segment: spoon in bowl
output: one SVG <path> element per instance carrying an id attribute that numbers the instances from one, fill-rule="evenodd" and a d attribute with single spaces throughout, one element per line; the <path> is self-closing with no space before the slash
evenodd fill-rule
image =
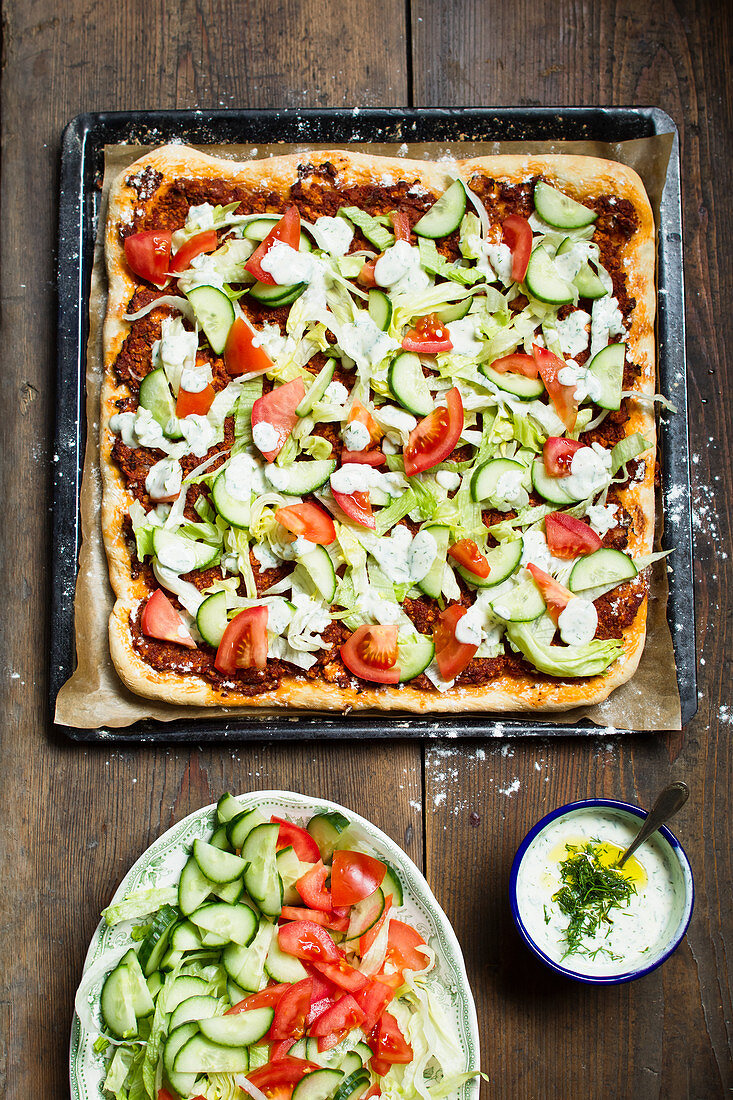
<path id="1" fill-rule="evenodd" d="M 680 810 L 689 797 L 689 789 L 685 782 L 679 781 L 669 785 L 662 790 L 651 809 L 645 818 L 636 836 L 616 863 L 616 868 L 621 868 L 626 861 L 638 848 L 645 841 Z"/>

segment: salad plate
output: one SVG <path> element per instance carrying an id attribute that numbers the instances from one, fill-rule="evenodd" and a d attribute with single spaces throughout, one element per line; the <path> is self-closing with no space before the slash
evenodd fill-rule
<path id="1" fill-rule="evenodd" d="M 402 849 L 372 823 L 351 810 L 333 802 L 287 791 L 256 791 L 236 796 L 244 811 L 256 809 L 268 817 L 273 814 L 302 826 L 314 815 L 324 813 L 342 813 L 354 828 L 360 843 L 366 843 L 375 856 L 389 863 L 398 873 L 404 892 L 399 918 L 418 932 L 435 954 L 435 964 L 424 980 L 432 1000 L 450 1023 L 457 1046 L 455 1073 L 478 1071 L 480 1060 L 478 1027 L 475 1006 L 460 947 L 450 923 L 418 868 Z M 72 1025 L 70 1049 L 70 1089 L 72 1100 L 103 1100 L 111 1095 L 102 1091 L 110 1055 L 99 1051 L 97 1042 L 102 1031 L 100 1003 L 104 979 L 132 945 L 130 920 L 110 926 L 103 919 L 94 933 L 86 957 Z M 170 828 L 145 851 L 121 881 L 109 905 L 111 909 L 137 890 L 158 890 L 176 885 L 195 841 L 207 839 L 217 822 L 216 803 L 197 810 Z M 480 1080 L 475 1076 L 450 1094 L 458 1100 L 477 1100 Z"/>

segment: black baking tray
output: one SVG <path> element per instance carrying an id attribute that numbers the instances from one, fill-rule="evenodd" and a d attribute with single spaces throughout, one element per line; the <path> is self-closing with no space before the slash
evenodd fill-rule
<path id="1" fill-rule="evenodd" d="M 674 141 L 661 208 L 658 247 L 658 300 L 657 333 L 660 389 L 677 408 L 677 415 L 662 418 L 660 459 L 664 502 L 674 489 L 674 507 L 665 507 L 664 547 L 674 548 L 667 613 L 674 646 L 683 725 L 695 714 L 697 703 L 687 401 L 685 382 L 685 346 L 679 142 L 674 122 L 664 111 L 653 107 L 521 107 L 517 108 L 323 109 L 101 112 L 79 115 L 67 126 L 62 140 L 58 272 L 58 373 L 53 495 L 53 566 L 50 684 L 51 705 L 75 666 L 74 593 L 81 536 L 79 498 L 85 441 L 85 374 L 88 325 L 87 308 L 106 144 L 153 145 L 173 141 L 195 144 L 334 143 L 429 141 L 433 142 L 511 140 L 596 140 L 615 142 L 672 132 Z M 452 716 L 352 715 L 217 717 L 161 723 L 146 720 L 125 728 L 82 730 L 64 726 L 56 727 L 74 741 L 143 742 L 407 737 L 411 738 L 512 736 L 591 735 L 599 729 L 585 720 L 569 727 L 544 720 L 487 715 Z"/>

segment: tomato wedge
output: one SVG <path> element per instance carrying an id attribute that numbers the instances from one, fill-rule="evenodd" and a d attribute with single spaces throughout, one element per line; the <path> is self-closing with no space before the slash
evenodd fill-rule
<path id="1" fill-rule="evenodd" d="M 157 1096 L 157 1100 L 176 1100 L 166 1088 L 162 1088 L 158 1090 Z"/>
<path id="2" fill-rule="evenodd" d="M 527 219 L 519 215 L 511 214 L 502 222 L 502 243 L 507 244 L 512 253 L 512 279 L 516 282 L 522 282 L 525 277 L 532 249 L 533 238 L 532 229 Z"/>
<path id="3" fill-rule="evenodd" d="M 308 977 L 292 985 L 288 989 L 279 1000 L 275 1009 L 275 1013 L 268 1037 L 273 1040 L 298 1039 L 305 1035 L 306 1018 L 310 1007 L 313 982 L 312 978 Z"/>
<path id="4" fill-rule="evenodd" d="M 370 438 L 370 445 L 376 445 L 382 437 L 383 433 L 376 420 L 367 408 L 359 401 L 355 400 L 352 405 L 347 418 L 347 423 L 352 423 L 357 422 L 362 424 L 368 429 Z"/>
<path id="5" fill-rule="evenodd" d="M 452 350 L 453 346 L 448 328 L 440 321 L 437 315 L 433 313 L 423 317 L 418 320 L 414 329 L 408 331 L 402 339 L 402 348 L 410 352 L 428 354 L 437 354 Z"/>
<path id="6" fill-rule="evenodd" d="M 487 558 L 479 551 L 476 541 L 464 538 L 449 548 L 448 554 L 456 560 L 461 566 L 480 578 L 489 577 L 490 567 Z"/>
<path id="7" fill-rule="evenodd" d="M 334 1034 L 343 1035 L 363 1023 L 366 1016 L 351 994 L 345 994 L 315 1020 L 310 1029 L 311 1034 L 320 1038 Z"/>
<path id="8" fill-rule="evenodd" d="M 173 606 L 170 600 L 161 589 L 157 589 L 148 600 L 142 613 L 140 622 L 142 633 L 157 640 L 173 642 L 191 649 L 196 649 L 196 643 L 184 623 L 183 619 Z"/>
<path id="9" fill-rule="evenodd" d="M 268 1091 L 274 1087 L 283 1086 L 294 1086 L 307 1074 L 322 1067 L 312 1062 L 287 1055 L 275 1062 L 271 1061 L 264 1066 L 247 1074 L 248 1080 L 259 1089 Z"/>
<path id="10" fill-rule="evenodd" d="M 180 419 L 192 414 L 206 415 L 214 401 L 215 393 L 213 386 L 209 384 L 199 391 L 187 391 L 181 388 L 178 394 L 176 404 L 176 416 Z"/>
<path id="11" fill-rule="evenodd" d="M 575 395 L 575 387 L 562 384 L 558 380 L 558 375 L 565 365 L 563 360 L 547 349 L 534 344 L 533 353 L 540 375 L 557 414 L 565 425 L 568 431 L 573 431 L 577 419 L 578 405 Z"/>
<path id="12" fill-rule="evenodd" d="M 528 562 L 526 568 L 531 574 L 545 601 L 548 614 L 557 627 L 560 614 L 575 595 L 551 576 L 533 563 Z"/>
<path id="13" fill-rule="evenodd" d="M 304 384 L 302 378 L 298 379 L 277 387 L 255 401 L 252 408 L 251 419 L 255 444 L 268 462 L 272 462 L 280 451 L 298 420 L 295 410 L 305 395 Z M 267 426 L 262 429 L 265 439 L 260 438 L 259 444 L 256 428 L 260 424 Z"/>
<path id="14" fill-rule="evenodd" d="M 333 911 L 327 912 L 292 906 L 283 906 L 281 913 L 281 918 L 286 921 L 295 921 L 310 920 L 326 928 L 342 932 L 347 931 L 349 923 L 348 916 L 338 916 Z"/>
<path id="15" fill-rule="evenodd" d="M 332 494 L 336 502 L 346 515 L 360 525 L 374 530 L 377 524 L 373 515 L 368 493 L 360 491 L 349 494 L 340 493 L 332 490 Z"/>
<path id="16" fill-rule="evenodd" d="M 458 642 L 455 637 L 456 624 L 466 613 L 467 609 L 458 604 L 452 604 L 439 614 L 438 622 L 435 626 L 433 636 L 435 647 L 435 655 L 440 675 L 446 681 L 453 680 L 466 668 L 478 649 L 477 645 Z"/>
<path id="17" fill-rule="evenodd" d="M 275 519 L 288 530 L 312 543 L 320 545 L 329 545 L 335 541 L 336 537 L 335 527 L 332 518 L 321 508 L 312 502 L 305 502 L 277 509 L 275 513 Z"/>
<path id="18" fill-rule="evenodd" d="M 381 1059 L 374 1055 L 370 1060 L 370 1066 L 374 1073 L 380 1076 L 384 1075 L 390 1071 L 392 1064 L 385 1059 Z"/>
<path id="19" fill-rule="evenodd" d="M 369 1033 L 374 1027 L 388 1005 L 394 997 L 394 990 L 389 986 L 377 978 L 371 978 L 365 986 L 354 994 L 355 999 L 366 1016 L 362 1028 Z"/>
<path id="20" fill-rule="evenodd" d="M 170 271 L 177 274 L 186 270 L 190 265 L 192 259 L 201 254 L 215 251 L 218 245 L 218 238 L 215 229 L 210 229 L 197 234 L 181 246 L 172 258 L 170 264 Z"/>
<path id="21" fill-rule="evenodd" d="M 396 240 L 402 240 L 409 243 L 411 230 L 409 217 L 406 212 L 398 211 L 395 210 L 390 213 L 390 218 L 392 222 Z"/>
<path id="22" fill-rule="evenodd" d="M 334 907 L 353 906 L 373 894 L 381 884 L 386 873 L 386 867 L 384 863 L 373 857 L 360 852 L 344 850 L 338 850 L 333 853 L 331 876 L 331 891 Z M 394 627 L 395 640 L 397 631 Z"/>
<path id="23" fill-rule="evenodd" d="M 557 512 L 545 516 L 545 530 L 548 547 L 554 556 L 563 559 L 569 559 L 592 553 L 602 547 L 602 539 L 590 526 L 581 520 L 563 513 Z"/>
<path id="24" fill-rule="evenodd" d="M 333 987 L 333 995 L 326 995 L 317 999 L 314 997 L 308 1016 L 306 1026 L 309 1031 L 314 1021 L 335 1004 L 340 991 Z"/>
<path id="25" fill-rule="evenodd" d="M 234 673 L 237 669 L 252 668 L 264 669 L 266 667 L 268 646 L 267 631 L 268 607 L 260 606 L 243 610 L 228 623 L 216 654 L 215 666 L 218 671 L 224 673 Z"/>
<path id="26" fill-rule="evenodd" d="M 463 404 L 459 390 L 455 386 L 447 394 L 447 407 L 440 406 L 420 421 L 415 429 L 411 432 L 408 443 L 404 450 L 405 473 L 410 476 L 433 467 L 448 457 L 457 444 L 464 426 Z"/>
<path id="27" fill-rule="evenodd" d="M 295 1039 L 285 1039 L 273 1043 L 270 1049 L 270 1061 L 275 1062 L 283 1059 L 296 1041 Z"/>
<path id="28" fill-rule="evenodd" d="M 356 280 L 363 286 L 369 288 L 373 288 L 377 286 L 375 275 L 375 268 L 377 259 L 365 262 Z"/>
<path id="29" fill-rule="evenodd" d="M 271 274 L 263 269 L 261 262 L 276 242 L 283 242 L 298 251 L 300 239 L 300 215 L 296 206 L 291 206 L 274 226 L 250 258 L 245 265 L 245 269 L 259 281 L 268 285 L 276 285 L 276 281 Z"/>
<path id="30" fill-rule="evenodd" d="M 381 1089 L 379 1084 L 375 1084 L 363 1095 L 362 1100 L 374 1100 L 374 1098 L 381 1097 Z M 373 1065 L 373 1058 L 370 1063 Z"/>
<path id="31" fill-rule="evenodd" d="M 230 376 L 238 376 L 244 374 L 256 376 L 272 369 L 273 361 L 264 348 L 260 346 L 261 334 L 244 318 L 238 317 L 234 321 L 229 331 L 223 354 L 226 369 Z"/>
<path id="32" fill-rule="evenodd" d="M 280 826 L 277 842 L 277 849 L 292 846 L 300 862 L 317 863 L 320 859 L 320 852 L 317 844 L 306 830 L 292 823 L 273 815 L 269 821 Z"/>
<path id="33" fill-rule="evenodd" d="M 371 682 L 395 684 L 399 682 L 400 671 L 396 664 L 398 655 L 397 642 L 398 629 L 396 625 L 369 626 L 365 625 L 357 628 L 340 650 L 342 660 L 348 669 L 357 676 Z"/>
<path id="34" fill-rule="evenodd" d="M 504 356 L 491 362 L 490 365 L 491 369 L 501 374 L 509 372 L 522 375 L 529 378 L 536 379 L 539 373 L 536 361 L 533 356 L 523 353 L 516 352 Z"/>
<path id="35" fill-rule="evenodd" d="M 549 436 L 543 447 L 543 460 L 547 474 L 551 477 L 561 477 L 568 476 L 571 472 L 572 456 L 584 446 L 580 441 L 559 437 Z"/>
<path id="36" fill-rule="evenodd" d="M 389 926 L 388 941 L 386 957 L 389 962 L 400 970 L 422 971 L 427 964 L 427 956 L 418 948 L 426 946 L 425 942 L 416 930 L 409 925 L 397 919 L 392 919 Z"/>
<path id="37" fill-rule="evenodd" d="M 394 1017 L 391 1013 L 384 1011 L 371 1034 L 375 1048 L 374 1052 L 376 1059 L 393 1064 L 407 1064 L 413 1060 L 413 1051 L 411 1046 L 404 1037 Z"/>
<path id="38" fill-rule="evenodd" d="M 328 870 L 320 858 L 317 863 L 295 883 L 296 889 L 307 906 L 312 909 L 330 913 L 333 908 L 332 904 L 331 893 L 326 887 L 325 883 L 328 876 Z"/>
<path id="39" fill-rule="evenodd" d="M 265 1007 L 275 1007 L 283 995 L 291 986 L 286 983 L 269 986 L 249 996 L 238 1002 L 223 1014 L 227 1015 L 236 1014 L 256 1008 Z"/>
<path id="40" fill-rule="evenodd" d="M 351 966 L 342 958 L 336 963 L 320 963 L 316 962 L 312 964 L 321 974 L 340 989 L 353 993 L 363 988 L 368 982 L 367 977 L 358 970 Z"/>
<path id="41" fill-rule="evenodd" d="M 382 465 L 386 462 L 386 458 L 382 451 L 376 450 L 366 451 L 368 450 L 358 451 L 341 450 L 341 463 L 348 463 L 366 464 L 375 467 Z"/>
<path id="42" fill-rule="evenodd" d="M 159 287 L 163 287 L 167 281 L 167 274 L 169 267 L 172 235 L 171 231 L 155 230 L 146 230 L 126 237 L 124 243 L 125 260 L 133 273 Z"/>
<path id="43" fill-rule="evenodd" d="M 278 931 L 278 940 L 281 950 L 298 958 L 311 962 L 336 962 L 340 956 L 335 943 L 325 930 L 312 921 L 299 921 L 281 926 Z"/>

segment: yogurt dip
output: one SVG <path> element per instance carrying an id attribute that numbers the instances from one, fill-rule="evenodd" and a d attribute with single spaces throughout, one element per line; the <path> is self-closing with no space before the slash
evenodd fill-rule
<path id="1" fill-rule="evenodd" d="M 589 846 L 602 865 L 611 867 L 639 830 L 640 816 L 618 804 L 600 802 L 564 807 L 544 820 L 531 832 L 517 854 L 511 875 L 515 918 L 521 933 L 537 953 L 554 967 L 589 980 L 627 980 L 656 967 L 676 947 L 685 932 L 692 909 L 693 887 L 689 866 L 680 848 L 658 833 L 644 843 L 622 869 L 634 891 L 611 907 L 592 933 L 584 933 L 569 951 L 568 932 L 570 916 L 564 912 L 555 896 L 563 887 L 562 864 Z"/>

